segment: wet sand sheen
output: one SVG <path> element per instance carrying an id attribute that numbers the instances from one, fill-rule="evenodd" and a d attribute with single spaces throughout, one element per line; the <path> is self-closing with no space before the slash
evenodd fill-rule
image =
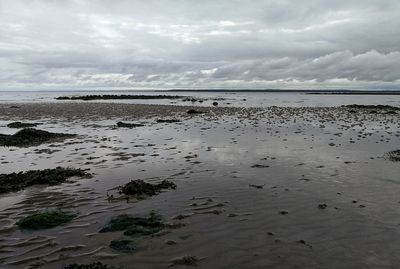
<path id="1" fill-rule="evenodd" d="M 398 164 L 384 158 L 386 152 L 398 149 L 399 137 L 398 114 L 382 110 L 373 113 L 369 110 L 340 107 L 330 108 L 197 108 L 207 113 L 191 115 L 185 113 L 193 107 L 93 103 L 29 104 L 0 104 L 1 133 L 12 134 L 16 131 L 5 126 L 12 121 L 41 121 L 39 129 L 53 132 L 76 133 L 80 137 L 28 148 L 0 148 L 2 174 L 26 170 L 52 168 L 59 166 L 87 169 L 95 176 L 90 179 L 80 179 L 57 186 L 45 187 L 35 186 L 22 192 L 7 194 L 1 197 L 0 262 L 4 268 L 24 268 L 30 265 L 42 268 L 59 268 L 71 262 L 87 263 L 97 261 L 117 266 L 135 265 L 135 268 L 165 268 L 176 258 L 186 256 L 198 257 L 198 268 L 396 268 L 400 261 L 396 254 L 400 250 L 399 233 Z M 143 215 L 155 209 L 167 222 L 185 224 L 157 235 L 145 236 L 136 240 L 137 250 L 128 254 L 112 250 L 109 246 L 110 241 L 125 238 L 121 232 L 98 233 L 111 217 L 122 214 Z M 47 208 L 58 208 L 75 212 L 78 216 L 68 224 L 47 230 L 33 231 L 21 231 L 13 224 L 24 216 Z M 123 185 L 134 179 L 139 179 L 156 184 L 166 179 L 175 183 L 178 188 L 141 200 L 109 199 L 118 197 L 115 187 Z M 143 124 L 143 127 L 117 128 L 117 121 Z M 182 120 L 180 122 L 156 122 L 165 118 Z M 15 204 L 5 203 L 12 196 Z"/>

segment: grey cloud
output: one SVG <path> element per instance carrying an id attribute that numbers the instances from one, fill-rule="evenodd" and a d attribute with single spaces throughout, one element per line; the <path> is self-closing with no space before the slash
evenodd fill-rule
<path id="1" fill-rule="evenodd" d="M 286 0 L 254 1 L 249 0 L 215 1 L 176 0 L 172 1 L 133 1 L 123 0 L 113 3 L 105 0 L 43 1 L 2 0 L 0 4 L 0 87 L 35 87 L 66 88 L 83 87 L 253 87 L 315 85 L 331 84 L 333 80 L 340 86 L 363 87 L 367 84 L 398 87 L 400 79 L 400 17 L 400 2 L 396 0 L 379 1 L 375 0 L 302 1 Z"/>

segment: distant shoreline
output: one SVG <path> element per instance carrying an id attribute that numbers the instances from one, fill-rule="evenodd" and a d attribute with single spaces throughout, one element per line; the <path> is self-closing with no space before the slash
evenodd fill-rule
<path id="1" fill-rule="evenodd" d="M 298 93 L 311 94 L 334 95 L 400 95 L 400 90 L 378 90 L 380 91 L 374 90 L 301 90 L 293 89 L 287 90 L 265 89 L 240 89 L 236 90 L 218 89 L 172 89 L 166 91 L 171 92 L 225 92 L 256 93 Z"/>

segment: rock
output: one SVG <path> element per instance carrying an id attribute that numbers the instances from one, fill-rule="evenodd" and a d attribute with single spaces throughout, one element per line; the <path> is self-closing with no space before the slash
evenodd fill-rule
<path id="1" fill-rule="evenodd" d="M 249 186 L 254 188 L 261 189 L 265 186 L 264 185 L 260 185 L 250 184 Z"/>
<path id="2" fill-rule="evenodd" d="M 250 167 L 252 168 L 268 168 L 271 166 L 267 165 L 255 164 Z"/>
<path id="3" fill-rule="evenodd" d="M 178 243 L 176 241 L 172 240 L 166 240 L 165 243 L 167 245 L 175 245 Z"/>
<path id="4" fill-rule="evenodd" d="M 325 204 L 319 204 L 318 207 L 320 209 L 326 209 L 327 207 L 327 205 Z"/>

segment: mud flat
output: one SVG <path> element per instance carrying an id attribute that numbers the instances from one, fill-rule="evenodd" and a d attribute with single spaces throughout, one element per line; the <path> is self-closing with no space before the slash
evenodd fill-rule
<path id="1" fill-rule="evenodd" d="M 0 134 L 11 135 L 17 131 L 6 126 L 13 122 L 41 122 L 40 130 L 53 133 L 78 134 L 76 138 L 23 147 L 0 147 L 1 186 L 7 186 L 18 178 L 17 192 L 9 188 L 0 196 L 0 268 L 185 268 L 379 268 L 398 268 L 400 247 L 399 160 L 400 125 L 398 108 L 391 106 L 363 106 L 238 108 L 96 103 L 90 102 L 55 103 L 36 103 L 0 104 Z M 72 180 L 39 174 L 37 178 L 30 171 L 45 171 L 59 166 L 91 171 L 92 176 Z M 27 220 L 42 223 L 52 217 L 57 217 L 39 229 L 21 229 L 18 225 Z M 28 184 L 33 178 L 48 179 L 51 184 Z M 72 214 L 66 217 L 58 212 Z"/>

